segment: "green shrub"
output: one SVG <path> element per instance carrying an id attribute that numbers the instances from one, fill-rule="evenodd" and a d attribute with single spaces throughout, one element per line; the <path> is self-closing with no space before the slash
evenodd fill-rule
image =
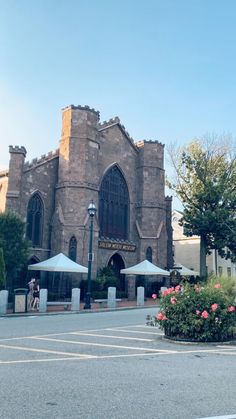
<path id="1" fill-rule="evenodd" d="M 159 325 L 167 337 L 173 338 L 190 340 L 202 342 L 211 341 L 223 341 L 232 338 L 233 330 L 236 323 L 236 318 L 234 302 L 234 296 L 226 291 L 219 283 L 207 283 L 205 287 L 198 285 L 193 285 L 185 284 L 182 288 L 179 286 L 170 288 L 162 293 L 160 304 L 160 311 L 155 317 L 148 320 L 148 325 Z"/>
<path id="2" fill-rule="evenodd" d="M 227 277 L 217 277 L 213 276 L 209 278 L 206 284 L 207 287 L 214 287 L 215 284 L 219 283 L 221 286 L 225 294 L 226 294 L 230 297 L 231 296 L 235 298 L 236 298 L 236 278 L 232 277 L 231 278 Z"/>

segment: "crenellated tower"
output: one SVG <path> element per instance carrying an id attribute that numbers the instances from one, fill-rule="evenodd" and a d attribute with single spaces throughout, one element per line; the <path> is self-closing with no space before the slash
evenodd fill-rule
<path id="1" fill-rule="evenodd" d="M 146 258 L 147 247 L 151 245 L 153 262 L 162 267 L 165 268 L 167 264 L 167 249 L 166 218 L 165 185 L 164 156 L 164 145 L 157 141 L 148 141 L 144 140 L 136 143 L 139 150 L 139 155 L 137 167 L 137 175 L 139 182 L 139 188 L 137 194 L 136 214 L 137 218 L 136 224 L 140 240 L 140 261 Z"/>
<path id="2" fill-rule="evenodd" d="M 8 188 L 6 198 L 6 209 L 19 213 L 20 213 L 20 200 L 22 180 L 23 168 L 25 160 L 26 154 L 27 153 L 25 147 L 21 146 L 14 146 L 10 145 L 9 148 L 10 158 L 9 167 L 8 184 Z"/>
<path id="3" fill-rule="evenodd" d="M 63 109 L 62 120 L 62 129 L 59 152 L 58 182 L 56 186 L 56 211 L 60 211 L 60 222 L 62 233 L 63 241 L 60 245 L 60 250 L 67 254 L 68 250 L 68 243 L 73 233 L 76 237 L 78 245 L 78 260 L 82 263 L 87 263 L 87 253 L 84 249 L 88 249 L 87 240 L 88 233 L 87 228 L 88 224 L 86 219 L 88 206 L 92 199 L 97 207 L 98 203 L 98 188 L 99 178 L 98 165 L 99 149 L 100 147 L 98 139 L 99 112 L 86 106 L 76 106 L 72 105 Z M 54 242 L 52 245 L 56 251 L 57 245 L 56 233 L 54 230 Z M 96 221 L 93 228 L 97 229 Z"/>

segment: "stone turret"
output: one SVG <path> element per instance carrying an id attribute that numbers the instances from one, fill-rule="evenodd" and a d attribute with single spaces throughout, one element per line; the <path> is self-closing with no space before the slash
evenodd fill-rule
<path id="1" fill-rule="evenodd" d="M 166 246 L 164 242 L 166 239 L 166 225 L 165 221 L 166 217 L 165 190 L 164 156 L 164 145 L 157 141 L 146 141 L 146 140 L 135 143 L 139 150 L 139 155 L 137 169 L 137 174 L 139 181 L 139 187 L 137 195 L 136 213 L 137 215 L 137 227 L 140 239 L 140 259 L 146 258 L 146 251 L 148 246 L 152 246 L 153 258 L 153 262 L 164 268 L 166 267 Z M 160 252 L 160 249 L 165 249 L 165 251 Z"/>
<path id="2" fill-rule="evenodd" d="M 6 204 L 6 209 L 20 213 L 20 199 L 21 187 L 23 168 L 26 155 L 26 149 L 22 146 L 9 146 L 10 160 L 9 166 L 8 185 L 8 189 L 6 199 L 7 197 Z"/>
<path id="3" fill-rule="evenodd" d="M 96 206 L 98 205 L 99 169 L 98 163 L 100 146 L 99 139 L 99 112 L 86 106 L 77 106 L 71 105 L 63 109 L 62 118 L 62 129 L 59 150 L 59 158 L 58 181 L 56 188 L 56 194 L 55 205 L 56 211 L 54 219 L 58 218 L 59 211 L 60 213 L 60 222 L 63 239 L 63 243 L 61 251 L 68 252 L 68 243 L 73 233 L 76 238 L 77 242 L 77 252 L 80 258 L 80 262 L 86 264 L 88 244 L 87 242 L 89 234 L 88 227 L 88 215 L 87 208 L 92 199 Z M 53 228 L 53 246 L 56 250 L 57 242 L 56 228 Z M 95 221 L 94 227 L 95 235 L 97 235 L 97 225 Z M 92 266 L 96 268 L 96 260 Z"/>
<path id="4" fill-rule="evenodd" d="M 96 166 L 99 148 L 99 144 L 97 140 L 98 132 L 99 112 L 86 106 L 84 107 L 71 105 L 63 110 L 62 119 L 62 129 L 59 153 L 59 184 L 65 181 L 72 181 L 80 179 L 82 181 L 97 184 L 98 180 L 98 175 Z"/>

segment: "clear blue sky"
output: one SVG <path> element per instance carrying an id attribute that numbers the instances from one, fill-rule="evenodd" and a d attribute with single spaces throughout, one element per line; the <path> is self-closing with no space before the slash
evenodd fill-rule
<path id="1" fill-rule="evenodd" d="M 0 0 L 0 113 L 1 117 L 0 132 L 1 144 L 0 167 L 8 167 L 8 145 L 24 145 L 28 151 L 27 158 L 31 159 L 58 147 L 61 124 L 61 108 L 71 104 L 89 105 L 100 111 L 102 120 L 118 115 L 134 139 L 155 139 L 167 144 L 171 142 L 186 143 L 195 137 L 203 135 L 207 132 L 230 133 L 235 137 L 236 129 L 235 103 L 236 99 L 236 0 L 34 0 Z"/>

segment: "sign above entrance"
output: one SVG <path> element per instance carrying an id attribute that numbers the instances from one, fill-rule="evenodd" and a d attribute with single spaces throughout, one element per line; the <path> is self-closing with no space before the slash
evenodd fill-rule
<path id="1" fill-rule="evenodd" d="M 136 245 L 131 244 L 127 243 L 122 243 L 110 241 L 99 241 L 98 243 L 98 247 L 100 248 L 112 250 L 120 250 L 124 251 L 133 252 L 136 250 Z"/>

